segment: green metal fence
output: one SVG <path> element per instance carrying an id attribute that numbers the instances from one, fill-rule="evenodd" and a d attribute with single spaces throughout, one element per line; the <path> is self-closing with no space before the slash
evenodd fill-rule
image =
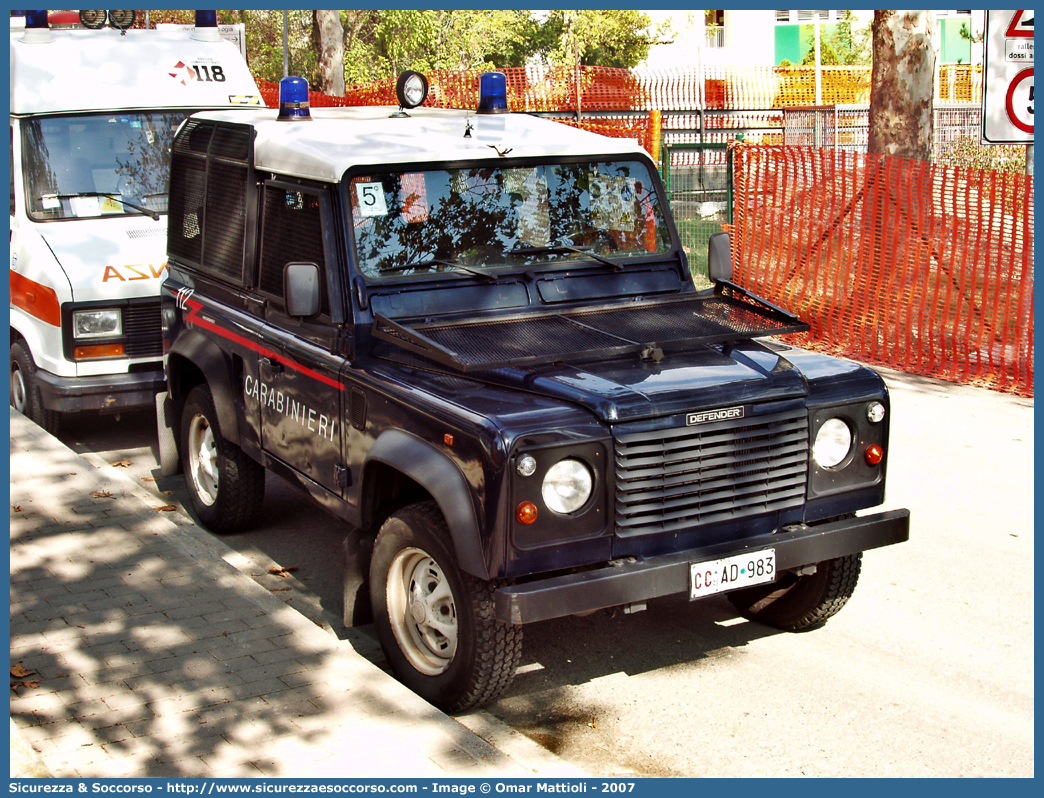
<path id="1" fill-rule="evenodd" d="M 711 235 L 721 231 L 722 224 L 732 223 L 733 167 L 732 152 L 726 143 L 679 143 L 663 145 L 661 149 L 661 171 L 669 201 L 697 288 L 711 287 L 707 275 L 707 242 Z"/>

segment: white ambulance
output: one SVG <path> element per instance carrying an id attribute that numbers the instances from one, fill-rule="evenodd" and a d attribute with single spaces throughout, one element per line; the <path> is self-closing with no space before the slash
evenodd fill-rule
<path id="1" fill-rule="evenodd" d="M 197 110 L 262 104 L 261 96 L 238 49 L 219 36 L 214 12 L 197 12 L 197 26 L 191 31 L 50 28 L 46 10 L 12 18 L 10 38 L 11 113 L 10 356 L 10 404 L 49 431 L 56 432 L 63 412 L 114 412 L 151 406 L 164 385 L 159 289 L 166 270 L 166 234 L 171 143 L 182 120 Z M 130 26 L 125 17 L 112 17 L 132 12 L 109 12 L 110 25 Z"/>

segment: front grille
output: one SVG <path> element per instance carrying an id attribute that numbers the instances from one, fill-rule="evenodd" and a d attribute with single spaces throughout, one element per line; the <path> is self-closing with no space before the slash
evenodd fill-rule
<path id="1" fill-rule="evenodd" d="M 808 458 L 808 422 L 806 409 L 799 407 L 761 413 L 757 406 L 747 408 L 746 418 L 686 426 L 684 418 L 663 421 L 663 429 L 628 432 L 637 427 L 647 427 L 649 423 L 618 425 L 614 430 L 616 456 L 616 534 L 624 537 L 656 534 L 740 519 L 800 506 L 804 499 Z"/>
<path id="2" fill-rule="evenodd" d="M 147 302 L 137 303 L 122 308 L 123 337 L 125 355 L 132 358 L 143 357 L 162 357 L 162 336 L 159 298 Z"/>

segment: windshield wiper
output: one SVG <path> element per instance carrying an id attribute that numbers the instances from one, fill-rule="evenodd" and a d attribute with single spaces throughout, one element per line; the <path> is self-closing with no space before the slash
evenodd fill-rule
<path id="1" fill-rule="evenodd" d="M 593 248 L 562 244 L 544 246 L 519 248 L 511 250 L 511 254 L 528 255 L 562 253 L 566 252 L 580 254 L 612 267 L 615 272 L 620 272 L 625 268 L 622 264 L 615 262 L 593 252 Z"/>
<path id="2" fill-rule="evenodd" d="M 44 196 L 59 198 L 94 197 L 105 197 L 121 203 L 124 206 L 140 212 L 148 216 L 154 220 L 160 220 L 160 215 L 155 211 L 129 202 L 119 196 L 103 192 L 79 192 L 75 193 L 67 193 L 49 194 Z"/>
<path id="3" fill-rule="evenodd" d="M 486 279 L 490 282 L 497 282 L 497 276 L 490 272 L 465 265 L 453 260 L 447 259 L 433 258 L 427 260 L 410 263 L 400 266 L 393 267 L 389 269 L 381 269 L 382 273 L 391 272 L 401 272 L 413 269 L 419 269 L 428 268 L 432 266 L 443 266 L 460 270 Z"/>

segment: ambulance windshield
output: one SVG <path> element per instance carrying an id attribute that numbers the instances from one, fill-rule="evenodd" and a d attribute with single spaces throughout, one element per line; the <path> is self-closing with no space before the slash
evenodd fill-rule
<path id="1" fill-rule="evenodd" d="M 507 167 L 485 165 L 455 169 L 373 173 L 353 177 L 348 186 L 358 266 L 366 277 L 377 278 L 451 271 L 461 274 L 566 261 L 571 266 L 587 261 L 623 268 L 628 259 L 666 253 L 671 249 L 670 234 L 648 168 L 638 160 Z"/>
<path id="2" fill-rule="evenodd" d="M 22 149 L 29 218 L 37 220 L 85 218 L 167 211 L 171 143 L 179 125 L 186 115 L 183 111 L 149 111 L 39 117 L 22 120 Z"/>

